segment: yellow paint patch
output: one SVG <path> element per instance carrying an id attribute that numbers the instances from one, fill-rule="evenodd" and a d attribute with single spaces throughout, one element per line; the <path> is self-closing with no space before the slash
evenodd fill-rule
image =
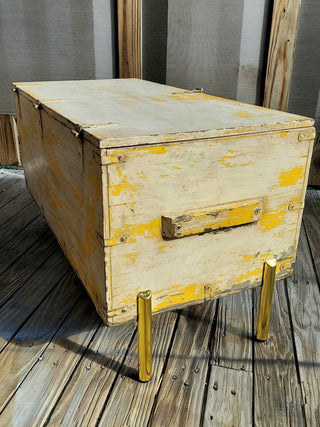
<path id="1" fill-rule="evenodd" d="M 161 102 L 165 103 L 166 101 L 166 100 L 158 98 L 149 97 L 150 99 L 157 102 Z"/>
<path id="2" fill-rule="evenodd" d="M 152 154 L 156 154 L 160 155 L 166 153 L 167 151 L 167 146 L 165 145 L 157 145 L 159 146 L 155 146 L 145 147 L 141 148 L 141 150 L 147 151 Z"/>
<path id="3" fill-rule="evenodd" d="M 179 92 L 171 94 L 170 97 L 171 99 L 181 101 L 195 101 L 212 100 L 216 99 L 216 97 L 202 93 L 198 92 L 186 91 L 182 92 Z"/>
<path id="4" fill-rule="evenodd" d="M 252 279 L 255 279 L 257 276 L 262 278 L 263 267 L 263 263 L 262 266 L 251 271 L 246 272 L 245 274 L 241 274 L 240 276 L 236 278 L 235 283 L 236 284 L 241 284 L 246 281 Z M 252 280 L 254 281 L 256 280 Z"/>
<path id="5" fill-rule="evenodd" d="M 168 247 L 170 245 L 167 244 L 166 244 L 159 246 L 158 249 L 161 250 L 162 250 Z"/>
<path id="6" fill-rule="evenodd" d="M 279 177 L 279 182 L 281 187 L 295 185 L 299 179 L 303 178 L 304 174 L 304 167 L 302 167 L 296 166 L 296 167 L 288 171 L 282 172 Z"/>
<path id="7" fill-rule="evenodd" d="M 154 301 L 153 311 L 157 311 L 172 306 L 186 303 L 190 301 L 194 301 L 204 299 L 204 284 L 191 284 L 183 288 L 183 285 L 175 285 L 167 292 L 171 294 L 160 299 L 162 300 L 157 304 L 155 300 Z"/>
<path id="8" fill-rule="evenodd" d="M 239 110 L 239 111 L 234 114 L 236 116 L 242 118 L 248 119 L 253 117 L 253 115 L 246 111 Z"/>
<path id="9" fill-rule="evenodd" d="M 244 153 L 240 153 L 242 154 L 231 155 L 227 155 L 223 157 L 218 161 L 226 167 L 231 168 L 235 165 L 233 165 L 227 160 L 234 159 L 235 159 L 244 155 L 246 154 Z M 229 152 L 232 152 L 232 150 L 229 150 Z M 238 166 L 239 164 L 237 163 L 236 165 Z"/>
<path id="10" fill-rule="evenodd" d="M 131 184 L 125 179 L 128 177 L 124 176 L 122 182 L 119 184 L 110 185 L 111 194 L 114 196 L 118 196 L 120 195 L 122 191 L 129 190 L 130 190 L 134 191 L 141 187 L 140 186 L 139 184 Z"/>
<path id="11" fill-rule="evenodd" d="M 282 138 L 287 136 L 288 134 L 288 132 L 284 131 L 285 132 L 280 132 L 280 137 L 282 137 Z"/>
<path id="12" fill-rule="evenodd" d="M 124 235 L 129 235 L 129 242 L 132 243 L 136 241 L 135 237 L 143 236 L 149 238 L 157 238 L 162 239 L 161 232 L 161 218 L 156 218 L 149 223 L 143 224 L 125 224 L 120 228 L 116 229 L 112 234 L 116 237 L 120 237 Z"/>
<path id="13" fill-rule="evenodd" d="M 136 259 L 139 254 L 138 252 L 131 252 L 133 253 L 125 254 L 123 255 L 130 260 L 132 264 L 135 264 L 136 263 Z"/>
<path id="14" fill-rule="evenodd" d="M 265 232 L 266 232 L 277 227 L 281 225 L 285 222 L 285 215 L 287 211 L 285 208 L 281 207 L 278 210 L 265 213 L 260 220 L 260 225 L 264 233 Z"/>

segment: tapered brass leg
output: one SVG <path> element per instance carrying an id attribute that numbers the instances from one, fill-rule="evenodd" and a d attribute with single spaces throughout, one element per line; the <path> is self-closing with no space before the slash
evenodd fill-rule
<path id="1" fill-rule="evenodd" d="M 139 368 L 139 380 L 143 382 L 147 382 L 151 379 L 152 371 L 152 294 L 150 290 L 139 293 L 137 298 L 138 318 L 138 346 Z"/>
<path id="2" fill-rule="evenodd" d="M 265 341 L 268 337 L 269 325 L 273 295 L 275 282 L 276 268 L 276 264 L 277 264 L 275 259 L 271 259 L 266 261 L 264 266 L 263 281 L 260 297 L 259 310 L 258 314 L 256 334 L 256 338 L 261 341 Z"/>

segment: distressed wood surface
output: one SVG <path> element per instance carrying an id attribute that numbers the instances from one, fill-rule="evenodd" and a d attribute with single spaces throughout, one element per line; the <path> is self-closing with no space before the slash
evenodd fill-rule
<path id="1" fill-rule="evenodd" d="M 320 203 L 319 192 L 307 190 L 307 194 L 303 220 L 305 227 L 310 247 L 313 254 L 313 258 L 314 266 L 318 279 L 320 279 L 320 261 L 319 250 L 320 234 L 320 230 L 318 218 L 320 210 Z"/>
<path id="2" fill-rule="evenodd" d="M 318 425 L 320 414 L 320 349 L 320 310 L 318 302 L 320 298 L 319 287 L 312 260 L 320 257 L 319 245 L 316 251 L 311 254 L 304 228 L 302 229 L 298 252 L 297 262 L 294 277 L 287 280 L 288 293 L 294 333 L 294 341 L 297 354 L 299 376 L 301 384 L 301 390 L 303 398 L 302 402 L 307 426 Z"/>
<path id="3" fill-rule="evenodd" d="M 315 139 L 313 153 L 310 169 L 309 179 L 308 184 L 311 185 L 320 186 L 320 133 L 317 133 Z"/>
<path id="4" fill-rule="evenodd" d="M 308 190 L 304 222 L 308 235 L 308 241 L 303 231 L 299 247 L 295 276 L 287 282 L 287 293 L 282 281 L 278 283 L 272 310 L 270 336 L 266 343 L 252 342 L 255 324 L 252 320 L 252 290 L 195 307 L 154 316 L 154 378 L 148 385 L 137 382 L 137 355 L 135 327 L 132 322 L 111 329 L 102 326 L 90 302 L 47 228 L 40 229 L 37 221 L 32 222 L 27 233 L 10 228 L 14 237 L 2 249 L 10 248 L 0 280 L 0 363 L 4 386 L 0 388 L 1 403 L 5 410 L 0 415 L 0 425 L 108 425 L 108 420 L 114 420 L 120 425 L 167 425 L 170 418 L 180 421 L 181 425 L 215 425 L 219 424 L 244 425 L 315 425 L 319 417 L 320 356 L 318 347 L 320 292 L 316 268 L 319 257 L 319 192 Z M 0 209 L 0 222 L 5 209 L 12 210 L 12 201 Z"/>
<path id="5" fill-rule="evenodd" d="M 217 326 L 211 360 L 211 365 L 237 370 L 252 372 L 252 342 L 251 340 L 254 335 L 252 328 L 252 291 L 248 290 L 219 300 L 217 316 Z M 209 383 L 213 383 L 210 375 Z"/>
<path id="6" fill-rule="evenodd" d="M 271 314 L 269 337 L 266 342 L 254 342 L 254 417 L 256 425 L 262 425 L 268 420 L 269 425 L 299 426 L 303 425 L 304 418 L 303 413 L 303 401 L 296 367 L 296 363 L 292 333 L 289 316 L 288 302 L 286 297 L 284 280 L 276 283 Z M 257 298 L 255 298 L 255 308 L 257 305 Z M 263 400 L 261 396 L 267 396 Z"/>
<path id="7" fill-rule="evenodd" d="M 19 425 L 43 425 L 50 414 L 51 410 L 67 383 L 69 378 L 74 370 L 95 333 L 99 320 L 89 299 L 84 297 L 80 302 L 66 319 L 50 342 L 27 377 L 20 386 L 1 414 L 2 421 L 8 425 L 14 424 Z M 40 376 L 46 379 L 44 381 L 39 381 Z"/>
<path id="8" fill-rule="evenodd" d="M 62 394 L 62 398 L 59 399 L 53 413 L 48 421 L 48 425 L 58 425 L 67 426 L 79 424 L 80 425 L 93 425 L 97 423 L 104 409 L 105 401 L 113 390 L 115 382 L 119 376 L 127 353 L 128 347 L 135 329 L 134 324 L 129 322 L 120 327 L 109 328 L 102 326 L 99 328 L 89 348 L 85 351 L 84 356 L 77 367 L 75 374 L 71 378 Z M 120 402 L 125 401 L 121 398 Z"/>
<path id="9" fill-rule="evenodd" d="M 110 397 L 106 402 L 102 416 L 100 421 L 101 425 L 147 425 L 152 411 L 155 399 L 163 382 L 163 373 L 167 365 L 167 356 L 171 351 L 171 343 L 172 337 L 177 333 L 175 326 L 178 316 L 178 312 L 171 312 L 163 315 L 154 317 L 152 328 L 152 346 L 153 350 L 152 357 L 152 380 L 148 383 L 140 383 L 137 381 L 138 377 L 138 344 L 136 335 L 129 350 Z M 122 401 L 127 402 L 127 405 L 122 405 Z"/>
<path id="10" fill-rule="evenodd" d="M 16 166 L 21 164 L 20 156 L 16 123 L 14 115 L 4 114 L 0 114 L 0 164 L 8 166 Z"/>
<path id="11" fill-rule="evenodd" d="M 292 75 L 293 63 L 299 20 L 301 0 L 275 0 L 273 10 L 271 32 L 269 46 L 268 61 L 266 75 L 264 99 L 263 106 L 283 111 L 287 110 L 291 80 Z"/>
<path id="12" fill-rule="evenodd" d="M 141 0 L 117 0 L 118 16 L 118 35 L 119 57 L 119 70 L 120 78 L 141 78 Z"/>
<path id="13" fill-rule="evenodd" d="M 0 390 L 0 412 L 3 410 L 13 395 L 21 385 L 29 373 L 39 360 L 42 360 L 43 354 L 50 343 L 51 338 L 56 334 L 58 328 L 72 308 L 79 300 L 81 293 L 76 296 L 76 289 L 79 283 L 74 283 L 75 274 L 71 272 L 61 280 L 54 289 L 44 300 L 5 348 L 1 354 L 0 364 L 1 370 L 4 374 L 6 379 Z M 46 271 L 54 277 L 55 271 Z"/>
<path id="14" fill-rule="evenodd" d="M 27 98 L 21 97 L 18 101 L 19 116 L 18 121 L 21 129 L 22 153 L 27 180 L 27 185 L 59 242 L 68 259 L 81 279 L 86 285 L 89 293 L 103 319 L 107 323 L 106 312 L 106 290 L 109 286 L 108 250 L 103 248 L 103 239 L 108 231 L 108 224 L 106 220 L 103 224 L 103 204 L 102 171 L 99 162 L 100 158 L 93 146 L 87 142 L 82 142 L 72 134 L 70 130 L 59 122 L 51 118 L 47 112 L 35 108 Z"/>
<path id="15" fill-rule="evenodd" d="M 214 366 L 213 365 L 210 376 L 210 381 L 208 387 L 207 402 L 204 415 L 203 426 L 237 426 L 246 427 L 252 425 L 252 396 L 253 376 L 251 372 L 248 372 Z"/>
<path id="16" fill-rule="evenodd" d="M 19 100 L 25 96 L 34 103 L 41 104 L 41 108 L 70 128 L 79 131 L 94 144 L 102 148 L 192 140 L 250 133 L 299 128 L 313 125 L 313 120 L 309 118 L 208 95 L 197 91 L 190 91 L 136 79 L 119 79 L 117 80 L 95 80 L 91 81 L 15 83 L 14 87 L 18 88 Z M 33 120 L 38 120 L 35 112 Z M 19 128 L 19 113 L 17 116 Z"/>
<path id="17" fill-rule="evenodd" d="M 114 159 L 126 159 L 107 165 L 108 177 L 110 232 L 111 258 L 112 294 L 113 308 L 110 314 L 114 323 L 136 316 L 135 300 L 137 290 L 143 290 L 146 282 L 153 293 L 153 312 L 176 307 L 193 302 L 205 300 L 204 287 L 208 287 L 212 297 L 260 285 L 264 260 L 273 257 L 280 260 L 277 278 L 288 276 L 295 256 L 306 183 L 306 175 L 310 161 L 313 134 L 305 134 L 306 141 L 299 141 L 298 130 L 285 133 L 270 133 L 253 136 L 243 136 L 240 143 L 237 138 L 191 141 L 167 145 L 108 150 L 106 155 Z M 184 213 L 201 211 L 209 206 L 236 205 L 238 200 L 263 199 L 261 203 L 260 220 L 255 223 L 216 232 L 174 239 L 162 239 L 161 216 L 175 218 Z M 237 186 L 226 185 L 225 182 L 237 182 Z"/>
<path id="18" fill-rule="evenodd" d="M 167 366 L 162 381 L 153 410 L 153 414 L 150 420 L 151 425 L 199 425 L 201 418 L 201 398 L 204 393 L 210 357 L 210 342 L 211 342 L 214 323 L 214 315 L 216 308 L 216 302 L 210 302 L 204 306 L 199 305 L 186 309 L 182 310 Z M 183 411 L 176 411 L 177 406 L 183 408 Z M 165 406 L 162 402 L 166 402 Z"/>

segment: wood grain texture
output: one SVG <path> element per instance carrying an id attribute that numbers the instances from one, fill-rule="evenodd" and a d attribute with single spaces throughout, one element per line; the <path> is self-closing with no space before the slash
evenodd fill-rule
<path id="1" fill-rule="evenodd" d="M 311 185 L 320 186 L 320 133 L 317 133 L 315 139 L 313 152 L 310 169 L 309 179 L 308 184 Z"/>
<path id="2" fill-rule="evenodd" d="M 117 0 L 118 8 L 118 32 L 119 54 L 119 66 L 120 78 L 141 78 L 141 0 Z"/>
<path id="3" fill-rule="evenodd" d="M 152 358 L 152 377 L 150 382 L 146 383 L 139 383 L 137 370 L 138 364 L 138 345 L 136 336 L 129 350 L 110 397 L 106 403 L 104 411 L 101 420 L 101 425 L 134 425 L 139 426 L 147 425 L 154 403 L 155 399 L 163 381 L 163 376 L 165 368 L 166 356 L 171 350 L 170 346 L 172 335 L 176 333 L 175 326 L 178 315 L 177 311 L 153 317 L 152 328 L 152 345 L 153 349 Z M 126 406 L 121 403 L 126 401 Z"/>
<path id="4" fill-rule="evenodd" d="M 153 425 L 199 425 L 201 417 L 201 413 L 202 397 L 204 392 L 210 355 L 210 343 L 216 307 L 215 302 L 209 302 L 208 304 L 195 306 L 188 309 L 182 310 L 169 359 L 162 381 L 150 422 Z M 185 408 L 182 412 L 176 410 L 177 407 Z M 166 401 L 166 405 L 162 404 Z"/>
<path id="5" fill-rule="evenodd" d="M 284 282 L 281 281 L 276 284 L 270 323 L 269 336 L 268 340 L 264 342 L 256 342 L 254 345 L 254 408 L 255 425 L 266 425 L 268 422 L 270 425 L 299 426 L 303 425 L 304 419 L 302 405 L 303 403 L 300 386 L 298 380 L 292 335 L 288 313 L 288 303 L 285 292 Z M 257 299 L 255 299 L 255 308 L 257 305 Z"/>
<path id="6" fill-rule="evenodd" d="M 208 387 L 207 402 L 204 415 L 203 426 L 233 426 L 246 427 L 252 425 L 252 385 L 253 387 L 252 373 L 248 372 L 225 368 L 217 366 L 213 366 L 211 372 Z"/>
<path id="7" fill-rule="evenodd" d="M 111 266 L 113 311 L 109 313 L 115 323 L 134 316 L 136 312 L 135 301 L 137 290 L 143 290 L 146 282 L 153 293 L 153 312 L 204 301 L 204 286 L 210 287 L 212 297 L 235 292 L 261 284 L 263 262 L 272 256 L 290 264 L 294 260 L 302 212 L 306 179 L 304 175 L 309 166 L 311 140 L 300 142 L 296 130 L 284 134 L 272 133 L 235 138 L 192 141 L 164 146 L 144 147 L 107 151 L 110 158 L 123 157 L 125 161 L 107 165 L 108 177 L 110 232 L 110 243 L 124 241 L 111 247 Z M 173 217 L 185 212 L 200 211 L 206 207 L 230 203 L 251 198 L 264 199 L 262 215 L 257 223 L 214 233 L 210 233 L 171 240 L 163 239 L 161 233 L 161 216 Z M 292 265 L 286 265 L 277 274 L 283 273 L 290 274 Z M 225 184 L 237 181 L 237 187 Z M 289 209 L 290 202 L 294 206 Z"/>
<path id="8" fill-rule="evenodd" d="M 318 221 L 320 209 L 320 203 L 319 192 L 317 191 L 308 190 L 306 196 L 305 208 L 304 213 L 304 224 L 306 231 L 310 247 L 313 254 L 314 268 L 316 272 L 319 282 L 320 280 L 320 258 L 319 253 L 320 231 L 319 223 Z"/>
<path id="9" fill-rule="evenodd" d="M 61 251 L 53 253 L 37 270 L 12 297 L 8 300 L 6 304 L 1 307 L 0 312 L 1 325 L 0 328 L 0 349 L 3 349 L 38 306 L 55 287 L 60 280 L 70 271 L 70 266 L 65 258 L 61 256 Z"/>
<path id="10" fill-rule="evenodd" d="M 22 153 L 28 188 L 32 194 L 58 240 L 61 247 L 79 276 L 84 283 L 102 318 L 107 322 L 106 313 L 106 289 L 109 277 L 106 268 L 108 262 L 103 245 L 104 234 L 108 229 L 108 223 L 103 224 L 102 179 L 102 171 L 99 162 L 100 158 L 93 145 L 74 136 L 69 129 L 57 121 L 52 119 L 47 112 L 34 108 L 33 104 L 25 97 L 21 97 L 17 102 L 19 114 L 18 120 L 21 131 Z"/>
<path id="11" fill-rule="evenodd" d="M 50 414 L 51 410 L 67 383 L 69 378 L 76 367 L 92 338 L 100 322 L 89 299 L 87 298 L 82 298 L 63 323 L 36 363 L 5 408 L 1 416 L 2 422 L 7 425 L 43 425 Z M 45 379 L 44 381 L 38 381 L 41 377 Z"/>
<path id="12" fill-rule="evenodd" d="M 119 327 L 109 328 L 102 326 L 99 328 L 89 348 L 87 349 L 74 374 L 68 383 L 57 404 L 52 415 L 48 421 L 48 425 L 53 426 L 60 425 L 64 426 L 77 425 L 95 425 L 98 421 L 103 411 L 106 399 L 113 389 L 114 383 L 119 376 L 122 365 L 132 336 L 135 330 L 135 326 L 131 321 Z M 124 381 L 124 377 L 119 378 L 120 383 Z M 126 402 L 122 398 L 121 403 Z"/>
<path id="13" fill-rule="evenodd" d="M 299 18 L 300 12 L 301 0 L 275 0 L 274 4 L 271 31 L 269 46 L 268 61 L 266 75 L 264 101 L 263 106 L 283 111 L 287 110 L 291 80 L 292 75 L 293 63 L 298 27 Z"/>
<path id="14" fill-rule="evenodd" d="M 320 300 L 319 284 L 314 269 L 312 258 L 319 259 L 320 254 L 319 245 L 311 255 L 306 235 L 302 227 L 300 238 L 297 262 L 295 268 L 295 273 L 293 278 L 287 280 L 287 284 L 294 335 L 294 339 L 298 362 L 298 368 L 303 399 L 302 403 L 304 411 L 307 426 L 317 425 L 320 418 L 320 409 L 319 405 L 320 399 L 320 309 L 318 301 Z"/>
<path id="15" fill-rule="evenodd" d="M 212 349 L 211 363 L 214 377 L 218 371 L 213 368 L 217 366 L 234 370 L 238 370 L 252 372 L 252 338 L 254 335 L 252 328 L 252 290 L 247 291 L 219 299 L 216 330 L 213 351 Z M 210 376 L 210 384 L 214 382 Z"/>
<path id="16" fill-rule="evenodd" d="M 17 130 L 15 118 L 13 115 L 5 114 L 0 114 L 0 164 L 8 166 L 16 166 L 21 164 L 18 140 Z"/>
<path id="17" fill-rule="evenodd" d="M 78 292 L 78 283 L 75 282 L 75 274 L 71 272 L 62 279 L 48 296 L 22 327 L 1 353 L 0 364 L 1 370 L 4 374 L 6 379 L 0 390 L 0 412 L 2 411 L 13 395 L 21 385 L 32 369 L 37 362 L 42 359 L 42 355 L 50 343 L 51 338 L 55 335 L 60 325 L 64 321 L 65 317 L 83 294 Z M 55 271 L 52 270 L 47 273 L 55 277 Z"/>
<path id="18" fill-rule="evenodd" d="M 186 91 L 137 79 L 120 79 L 112 81 L 106 80 L 63 82 L 39 82 L 14 84 L 23 155 L 28 187 L 41 209 L 67 257 L 85 285 L 103 320 L 110 325 L 136 318 L 136 294 L 147 287 L 153 292 L 153 312 L 179 308 L 204 301 L 206 288 L 212 298 L 238 292 L 261 284 L 263 262 L 271 256 L 279 260 L 277 279 L 289 276 L 295 256 L 314 132 L 311 119 L 206 95 L 198 91 Z M 222 212 L 226 217 L 231 205 L 250 200 L 259 200 L 261 204 L 257 217 L 242 215 L 244 206 L 240 206 L 236 221 L 232 222 L 235 216 L 203 228 L 215 231 L 204 234 L 202 227 L 186 238 L 168 240 L 161 235 L 161 217 L 175 217 L 187 212 L 201 212 L 209 207 L 229 206 Z M 242 225 L 228 229 L 229 225 Z"/>

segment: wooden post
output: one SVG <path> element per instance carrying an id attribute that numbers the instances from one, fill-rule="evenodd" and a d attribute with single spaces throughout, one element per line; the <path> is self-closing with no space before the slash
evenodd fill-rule
<path id="1" fill-rule="evenodd" d="M 118 0 L 118 30 L 119 52 L 119 68 L 120 78 L 141 78 L 141 0 Z"/>
<path id="2" fill-rule="evenodd" d="M 20 165 L 20 154 L 19 149 L 16 123 L 14 116 L 9 114 L 0 114 L 0 164 L 8 166 L 14 166 Z"/>
<path id="3" fill-rule="evenodd" d="M 265 86 L 264 101 L 263 106 L 283 111 L 287 110 L 289 95 L 293 65 L 293 61 L 297 35 L 299 18 L 300 12 L 301 0 L 275 0 L 273 10 L 272 22 L 270 39 Z"/>

